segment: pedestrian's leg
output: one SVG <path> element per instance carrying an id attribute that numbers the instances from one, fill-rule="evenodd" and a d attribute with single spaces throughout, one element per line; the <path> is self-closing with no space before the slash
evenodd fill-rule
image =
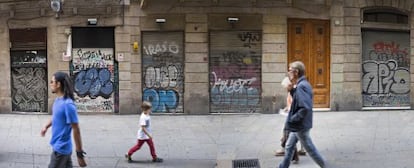
<path id="1" fill-rule="evenodd" d="M 284 158 L 281 163 L 280 162 L 279 168 L 288 168 L 292 159 L 294 154 L 294 150 L 297 142 L 298 141 L 297 137 L 296 132 L 290 132 L 288 136 L 288 137 L 285 148 L 285 154 Z"/>
<path id="2" fill-rule="evenodd" d="M 127 154 L 130 156 L 135 152 L 140 149 L 145 141 L 143 140 L 137 140 L 137 144 L 132 147 L 128 152 Z"/>
<path id="3" fill-rule="evenodd" d="M 157 157 L 155 150 L 154 144 L 152 140 L 153 139 L 150 139 L 146 140 L 146 141 L 150 149 L 150 152 L 153 159 L 156 159 Z"/>
<path id="4" fill-rule="evenodd" d="M 288 136 L 289 132 L 287 130 L 283 129 L 281 141 L 281 145 L 282 149 L 278 150 L 275 152 L 275 156 L 284 156 L 285 154 L 285 146 Z"/>
<path id="5" fill-rule="evenodd" d="M 295 144 L 294 153 L 294 154 L 292 158 L 293 163 L 297 164 L 299 162 L 299 158 L 298 151 L 296 146 Z"/>
<path id="6" fill-rule="evenodd" d="M 51 159 L 48 168 L 71 168 L 73 167 L 71 159 L 71 155 L 65 155 L 57 153 L 58 152 L 53 151 L 51 155 Z"/>
<path id="7" fill-rule="evenodd" d="M 326 167 L 325 166 L 325 162 L 323 158 L 319 152 L 314 145 L 310 137 L 309 132 L 311 130 L 305 130 L 307 131 L 302 131 L 297 133 L 297 135 L 302 144 L 306 150 L 309 154 L 310 157 L 322 168 Z"/>
<path id="8" fill-rule="evenodd" d="M 152 140 L 153 139 L 149 139 L 146 141 L 149 146 L 151 154 L 153 159 L 152 161 L 155 162 L 163 162 L 163 159 L 158 157 L 157 156 L 155 150 L 154 144 Z"/>
<path id="9" fill-rule="evenodd" d="M 305 152 L 304 146 L 301 142 L 300 145 L 300 150 L 298 152 L 299 155 L 306 155 L 306 150 Z"/>

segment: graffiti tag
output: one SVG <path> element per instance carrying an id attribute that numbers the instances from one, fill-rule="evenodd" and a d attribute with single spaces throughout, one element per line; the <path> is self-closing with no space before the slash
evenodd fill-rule
<path id="1" fill-rule="evenodd" d="M 113 92 L 113 83 L 111 80 L 111 74 L 108 69 L 104 68 L 104 69 L 89 68 L 91 69 L 79 71 L 75 75 L 75 91 L 79 97 L 91 96 L 89 97 L 94 98 L 101 96 L 105 98 L 109 98 Z"/>
<path id="2" fill-rule="evenodd" d="M 398 67 L 398 63 L 394 60 L 390 60 L 386 62 L 367 61 L 363 63 L 363 74 L 362 78 L 363 84 L 363 94 L 386 94 L 390 93 L 395 94 L 405 94 L 410 91 L 409 84 L 410 77 L 409 70 L 405 68 Z"/>
<path id="3" fill-rule="evenodd" d="M 178 93 L 174 90 L 166 90 L 144 89 L 143 96 L 143 100 L 145 100 L 151 102 L 153 107 L 153 111 L 162 112 L 170 112 L 171 109 L 176 109 L 179 103 L 179 97 Z"/>

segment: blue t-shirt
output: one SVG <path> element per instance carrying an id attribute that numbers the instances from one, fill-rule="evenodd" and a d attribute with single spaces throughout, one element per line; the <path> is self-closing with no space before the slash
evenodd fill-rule
<path id="1" fill-rule="evenodd" d="M 52 120 L 52 135 L 50 143 L 54 151 L 63 154 L 70 154 L 72 151 L 71 133 L 72 131 L 71 123 L 78 123 L 78 119 L 76 107 L 72 99 L 69 98 L 65 99 L 63 97 L 59 97 L 54 100 L 52 111 L 53 109 Z"/>

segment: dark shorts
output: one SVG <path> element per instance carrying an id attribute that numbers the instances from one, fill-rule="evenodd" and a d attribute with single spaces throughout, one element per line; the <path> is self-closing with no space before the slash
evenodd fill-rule
<path id="1" fill-rule="evenodd" d="M 57 152 L 53 151 L 51 155 L 51 158 L 50 163 L 48 168 L 71 168 L 73 167 L 71 158 L 71 154 L 67 155 L 61 154 Z"/>

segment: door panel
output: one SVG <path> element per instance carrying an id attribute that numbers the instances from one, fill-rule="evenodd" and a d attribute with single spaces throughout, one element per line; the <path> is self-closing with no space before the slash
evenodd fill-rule
<path id="1" fill-rule="evenodd" d="M 388 107 L 410 107 L 410 88 L 411 84 L 410 80 L 410 56 L 411 58 L 410 49 L 410 33 L 408 32 L 389 31 L 369 30 L 362 30 L 362 72 L 361 76 L 363 105 L 365 108 Z"/>
<path id="2" fill-rule="evenodd" d="M 261 56 L 262 40 L 261 31 L 212 31 L 210 34 L 210 55 L 209 57 L 210 63 L 209 67 L 210 71 L 210 108 L 212 113 L 239 113 L 260 112 L 261 108 L 261 94 L 262 90 L 261 85 Z"/>
<path id="3" fill-rule="evenodd" d="M 26 29 L 9 29 L 10 37 L 10 42 L 11 46 L 10 50 L 11 78 L 11 90 L 12 112 L 47 112 L 48 108 L 48 93 L 47 89 L 48 85 L 47 78 L 47 32 L 46 28 L 30 28 Z"/>
<path id="4" fill-rule="evenodd" d="M 288 59 L 289 63 L 295 61 L 302 61 L 306 67 L 306 75 L 313 88 L 314 94 L 314 108 L 328 108 L 330 100 L 330 61 L 329 56 L 330 52 L 329 29 L 329 21 L 319 20 L 291 19 L 289 19 L 288 28 Z"/>
<path id="5" fill-rule="evenodd" d="M 152 111 L 158 113 L 184 113 L 184 106 L 183 102 L 184 90 L 184 36 L 183 32 L 142 32 L 142 42 L 143 46 L 142 55 L 142 67 L 143 74 L 142 78 L 143 84 L 143 100 L 150 101 L 152 104 Z"/>

